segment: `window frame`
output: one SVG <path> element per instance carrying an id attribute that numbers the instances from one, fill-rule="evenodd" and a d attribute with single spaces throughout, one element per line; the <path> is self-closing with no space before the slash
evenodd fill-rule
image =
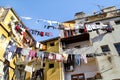
<path id="1" fill-rule="evenodd" d="M 109 47 L 109 45 L 102 45 L 101 47 L 100 45 L 102 52 L 110 52 L 111 51 Z M 108 49 L 105 49 L 106 48 Z"/>
<path id="2" fill-rule="evenodd" d="M 84 73 L 79 73 L 81 74 L 75 74 L 71 75 L 71 80 L 77 80 L 75 79 L 79 80 L 79 76 L 82 76 L 82 80 L 85 80 L 85 76 Z M 75 77 L 77 78 L 74 78 Z"/>
<path id="3" fill-rule="evenodd" d="M 119 56 L 120 56 L 120 42 L 117 43 L 114 43 L 114 46 Z M 117 46 L 119 47 L 119 52 Z M 117 45 L 117 44 L 119 44 Z M 116 45 L 116 46 L 115 45 Z M 119 45 L 119 46 L 118 45 Z"/>

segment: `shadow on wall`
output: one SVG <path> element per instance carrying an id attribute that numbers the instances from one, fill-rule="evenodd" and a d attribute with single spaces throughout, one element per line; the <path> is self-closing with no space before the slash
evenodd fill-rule
<path id="1" fill-rule="evenodd" d="M 108 33 L 103 33 L 101 34 L 100 34 L 97 36 L 93 38 L 92 39 L 93 44 L 94 42 L 101 41 L 105 35 L 106 34 Z"/>

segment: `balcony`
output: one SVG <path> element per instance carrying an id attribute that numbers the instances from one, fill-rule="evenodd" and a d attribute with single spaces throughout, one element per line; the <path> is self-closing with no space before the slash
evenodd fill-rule
<path id="1" fill-rule="evenodd" d="M 89 40 L 89 36 L 90 38 L 89 33 L 82 33 L 82 34 L 68 37 L 64 38 L 61 39 L 61 42 L 65 44 L 69 44 L 83 41 Z"/>

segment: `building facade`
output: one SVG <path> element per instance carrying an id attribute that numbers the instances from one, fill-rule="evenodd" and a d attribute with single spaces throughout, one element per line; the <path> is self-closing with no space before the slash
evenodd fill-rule
<path id="1" fill-rule="evenodd" d="M 86 16 L 85 13 L 81 12 L 76 13 L 75 16 L 75 20 L 72 20 L 64 22 L 60 27 L 62 27 L 62 29 L 60 29 L 61 41 L 62 46 L 61 53 L 65 53 L 68 54 L 68 59 L 66 63 L 65 61 L 63 65 L 64 69 L 64 76 L 63 80 L 93 80 L 97 79 L 104 80 L 111 80 L 120 79 L 119 74 L 120 76 L 120 68 L 119 70 L 120 65 L 118 64 L 119 58 L 120 60 L 119 53 L 119 40 L 120 42 L 119 31 L 120 11 L 114 6 L 106 8 L 105 8 L 101 10 L 101 12 L 90 16 Z M 67 23 L 68 25 L 66 26 L 65 24 Z"/>
<path id="2" fill-rule="evenodd" d="M 54 60 L 45 60 L 44 65 L 44 80 L 62 80 L 62 64 L 61 66 L 62 62 Z M 43 51 L 47 52 L 46 55 L 47 53 L 49 57 L 51 54 L 55 54 L 55 55 L 59 54 L 60 44 L 60 37 L 55 37 L 57 38 L 54 38 L 43 41 L 39 42 L 41 43 L 45 45 L 46 45 L 46 50 Z"/>
<path id="3" fill-rule="evenodd" d="M 34 47 L 33 45 L 35 42 L 34 38 L 33 38 L 29 32 L 29 31 L 26 30 L 26 26 L 23 23 L 19 18 L 15 12 L 12 8 L 8 8 L 0 7 L 0 24 L 1 28 L 0 26 L 1 30 L 0 28 L 1 40 L 1 52 L 2 50 L 0 57 L 1 61 L 2 61 L 1 65 L 1 69 L 0 71 L 3 71 L 3 73 L 0 74 L 3 75 L 3 79 L 1 80 L 13 80 L 11 79 L 16 80 L 17 78 L 15 77 L 17 77 L 15 73 L 16 67 L 17 69 L 16 65 L 18 61 L 19 61 L 15 51 L 17 47 L 18 49 L 18 47 L 25 48 L 29 48 Z M 26 80 L 31 76 L 29 75 L 27 75 L 27 78 L 25 75 Z M 14 49 L 13 47 L 14 45 Z M 4 73 L 4 76 L 3 74 Z"/>

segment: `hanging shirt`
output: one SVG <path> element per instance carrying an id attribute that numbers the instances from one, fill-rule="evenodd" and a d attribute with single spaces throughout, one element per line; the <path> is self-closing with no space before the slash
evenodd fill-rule
<path id="1" fill-rule="evenodd" d="M 54 60 L 56 58 L 55 54 L 51 53 L 50 53 L 48 57 L 49 60 Z"/>
<path id="2" fill-rule="evenodd" d="M 42 54 L 45 54 L 41 51 L 38 51 L 37 53 L 37 57 L 41 59 L 42 59 Z"/>
<path id="3" fill-rule="evenodd" d="M 81 62 L 80 61 L 80 54 L 75 54 L 75 61 L 76 65 L 80 66 Z"/>
<path id="4" fill-rule="evenodd" d="M 18 47 L 17 46 L 16 52 L 19 56 L 20 58 L 21 54 L 22 48 Z"/>
<path id="5" fill-rule="evenodd" d="M 56 54 L 56 59 L 59 63 L 60 62 L 62 61 L 64 57 L 60 54 Z"/>
<path id="6" fill-rule="evenodd" d="M 66 62 L 68 58 L 68 54 L 64 53 L 61 54 L 64 56 L 64 61 Z"/>
<path id="7" fill-rule="evenodd" d="M 86 65 L 87 62 L 87 58 L 85 54 L 81 54 L 81 58 Z"/>
<path id="8" fill-rule="evenodd" d="M 50 36 L 49 32 L 45 32 L 45 36 L 49 36 L 48 37 Z"/>
<path id="9" fill-rule="evenodd" d="M 97 29 L 96 25 L 92 24 L 91 26 L 93 31 L 96 30 L 97 30 Z"/>
<path id="10" fill-rule="evenodd" d="M 91 25 L 85 25 L 86 28 L 89 33 L 90 31 L 91 33 L 92 29 Z"/>
<path id="11" fill-rule="evenodd" d="M 22 28 L 21 30 L 20 26 L 17 25 L 15 28 L 16 32 L 17 30 L 22 36 Z"/>
<path id="12" fill-rule="evenodd" d="M 34 57 L 36 57 L 36 51 L 34 50 L 30 50 L 29 55 L 29 56 L 33 58 Z"/>
<path id="13" fill-rule="evenodd" d="M 25 56 L 28 55 L 29 55 L 30 49 L 24 48 L 23 48 L 21 52 L 21 54 Z"/>
<path id="14" fill-rule="evenodd" d="M 39 48 L 40 47 L 40 43 L 38 42 L 36 42 L 36 48 Z"/>
<path id="15" fill-rule="evenodd" d="M 12 52 L 9 52 L 7 56 L 9 57 L 7 59 L 10 63 L 12 59 Z"/>
<path id="16" fill-rule="evenodd" d="M 13 53 L 14 53 L 17 47 L 14 45 L 9 45 L 9 51 Z"/>

